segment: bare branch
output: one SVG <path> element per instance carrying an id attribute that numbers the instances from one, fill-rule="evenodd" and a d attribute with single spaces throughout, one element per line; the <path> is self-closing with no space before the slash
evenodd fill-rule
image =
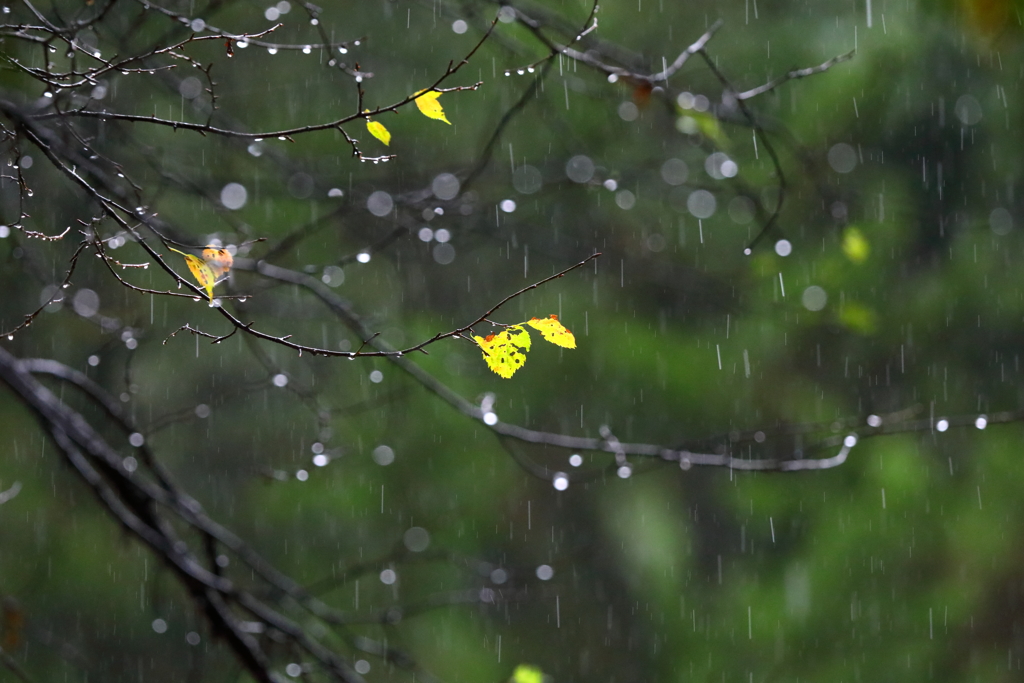
<path id="1" fill-rule="evenodd" d="M 835 65 L 852 59 L 856 53 L 856 49 L 834 57 L 815 67 L 793 70 L 761 86 L 734 95 L 739 100 L 747 100 L 774 89 L 788 81 L 803 78 L 826 71 Z"/>

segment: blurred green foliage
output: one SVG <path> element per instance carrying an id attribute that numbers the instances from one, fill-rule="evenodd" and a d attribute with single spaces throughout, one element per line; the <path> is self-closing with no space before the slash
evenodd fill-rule
<path id="1" fill-rule="evenodd" d="M 745 257 L 763 221 L 750 217 L 751 197 L 772 207 L 780 178 L 743 117 L 722 105 L 722 86 L 696 56 L 669 83 L 669 97 L 650 96 L 563 57 L 518 76 L 547 53 L 522 25 L 499 22 L 495 34 L 447 86 L 484 84 L 442 99 L 451 126 L 436 125 L 411 108 L 375 117 L 392 132 L 390 163 L 359 163 L 337 130 L 252 142 L 149 125 L 82 120 L 79 125 L 146 190 L 146 202 L 193 245 L 281 239 L 306 225 L 308 234 L 272 262 L 320 277 L 338 265 L 330 285 L 396 348 L 470 322 L 506 295 L 601 250 L 596 264 L 514 300 L 492 317 L 499 324 L 555 314 L 577 335 L 573 353 L 546 346 L 510 381 L 492 375 L 472 343 L 448 339 L 411 358 L 475 404 L 490 399 L 500 420 L 542 430 L 596 437 L 604 424 L 620 439 L 753 457 L 834 456 L 786 429 L 821 422 L 821 437 L 863 428 L 866 416 L 923 420 L 1021 409 L 1022 111 L 1024 64 L 1019 1 L 803 3 L 786 0 L 676 3 L 646 0 L 602 5 L 595 34 L 656 72 L 721 17 L 708 54 L 739 92 L 855 49 L 855 58 L 747 101 L 781 158 L 787 186 L 779 224 Z M 581 453 L 583 475 L 562 492 L 528 473 L 515 458 L 574 475 L 567 451 L 504 441 L 459 414 L 384 360 L 311 358 L 237 334 L 220 345 L 173 331 L 186 323 L 216 335 L 230 331 L 206 302 L 144 296 L 120 286 L 96 258 L 80 262 L 65 301 L 3 345 L 20 357 L 51 357 L 87 373 L 127 405 L 160 459 L 210 512 L 290 575 L 368 622 L 349 629 L 403 649 L 440 680 L 504 681 L 525 661 L 559 681 L 1019 680 L 1024 617 L 1019 423 L 863 438 L 839 469 L 788 474 L 692 469 L 637 458 L 631 478 L 618 478 L 610 454 Z M 0 588 L 26 616 L 9 653 L 35 680 L 244 680 L 167 571 L 108 517 L 9 393 L 0 392 L 0 489 L 24 488 L 0 508 Z M 344 57 L 374 75 L 362 81 L 364 107 L 386 106 L 430 85 L 477 42 L 499 6 L 490 2 L 332 3 L 319 18 L 334 40 L 364 39 Z M 323 54 L 236 46 L 230 60 L 219 40 L 182 48 L 213 70 L 218 122 L 269 132 L 329 121 L 357 110 L 356 85 Z M 64 243 L 32 241 L 16 231 L 0 241 L 0 330 L 14 326 L 62 276 L 89 204 L 31 148 L 4 153 L 33 156 L 28 227 L 51 234 L 73 226 Z M 307 292 L 238 270 L 216 293 L 252 295 L 226 304 L 265 331 L 338 351 L 361 343 Z M 201 123 L 211 111 L 209 94 L 185 98 L 179 83 L 199 73 L 183 63 L 166 75 L 109 75 L 97 107 Z M 372 191 L 402 198 L 430 188 L 434 177 L 473 168 L 502 117 L 536 84 L 536 92 L 502 130 L 485 171 L 442 215 L 428 193 L 405 209 L 412 229 L 363 264 L 352 258 L 399 225 L 395 212 L 375 217 L 365 207 Z M 133 23 L 140 5 L 97 26 L 91 39 L 107 54 L 126 54 L 163 37 L 188 37 L 171 19 Z M 260 6 L 231 3 L 174 7 L 234 33 L 270 28 Z M 412 677 L 307 622 L 347 656 L 368 662 L 367 681 Z M 8 65 L 0 74 L 4 98 L 30 103 L 41 96 L 38 84 Z M 297 4 L 272 36 L 284 44 L 317 41 Z M 567 0 L 522 10 L 557 14 L 579 30 L 591 5 Z M 449 231 L 455 258 L 446 264 L 417 234 L 422 227 Z M 689 134 L 675 94 L 706 95 L 721 119 L 694 110 Z M 172 288 L 167 275 L 153 267 L 122 274 L 140 287 Z M 6 35 L 7 57 L 39 67 L 41 52 Z M 735 179 L 713 177 L 705 161 L 722 150 L 739 168 Z M 248 189 L 248 203 L 232 212 L 218 201 L 230 181 Z M 686 203 L 699 188 L 714 193 L 716 210 L 699 219 Z M 565 165 L 578 154 L 594 162 L 591 182 L 569 180 Z M 368 155 L 383 149 L 357 120 L 345 127 Z M 103 415 L 69 387 L 63 399 L 100 425 Z M 412 527 L 429 532 L 429 549 L 413 553 L 402 540 Z M 98 293 L 96 315 L 76 315 L 75 293 Z M 687 179 L 670 183 L 661 168 L 671 158 L 686 162 Z M 539 190 L 516 190 L 517 170 L 537 170 Z M 3 221 L 17 217 L 17 194 L 4 181 Z M 147 259 L 131 241 L 112 254 L 127 264 Z M 295 652 L 277 651 L 278 662 L 302 661 Z M 262 259 L 268 246 L 258 242 L 246 254 Z"/>

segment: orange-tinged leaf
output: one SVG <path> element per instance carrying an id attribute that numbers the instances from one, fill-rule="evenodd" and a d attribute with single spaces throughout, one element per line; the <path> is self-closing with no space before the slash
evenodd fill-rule
<path id="1" fill-rule="evenodd" d="M 650 101 L 653 90 L 653 84 L 648 81 L 642 81 L 634 86 L 632 97 L 635 103 L 640 107 L 646 107 Z"/>
<path id="2" fill-rule="evenodd" d="M 8 596 L 2 600 L 2 626 L 0 630 L 3 634 L 3 649 L 10 654 L 21 644 L 25 622 L 25 614 L 19 603 L 12 597 Z"/>
<path id="3" fill-rule="evenodd" d="M 451 125 L 447 119 L 438 99 L 442 93 L 434 91 L 427 92 L 421 91 L 416 96 L 415 102 L 420 112 L 429 118 L 443 121 L 448 124 Z"/>
<path id="4" fill-rule="evenodd" d="M 532 318 L 527 324 L 541 332 L 544 339 L 549 342 L 562 347 L 572 349 L 576 349 L 576 342 L 573 334 L 559 322 L 556 315 L 551 315 L 549 318 L 543 319 Z"/>
<path id="5" fill-rule="evenodd" d="M 195 278 L 206 291 L 211 302 L 213 301 L 212 292 L 217 279 L 216 275 L 210 266 L 202 259 L 196 256 L 179 251 L 175 249 L 171 248 L 171 250 L 184 256 L 187 266 Z"/>
<path id="6" fill-rule="evenodd" d="M 213 245 L 209 245 L 202 251 L 203 259 L 214 274 L 215 278 L 219 278 L 228 273 L 233 265 L 233 256 L 227 249 L 219 248 Z"/>
<path id="7" fill-rule="evenodd" d="M 526 362 L 525 352 L 530 350 L 531 340 L 529 333 L 520 325 L 513 325 L 500 332 L 486 337 L 473 336 L 473 338 L 483 351 L 483 357 L 489 368 L 503 378 L 510 378 Z"/>

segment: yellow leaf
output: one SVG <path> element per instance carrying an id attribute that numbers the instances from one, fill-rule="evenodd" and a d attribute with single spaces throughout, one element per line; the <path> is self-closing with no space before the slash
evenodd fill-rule
<path id="1" fill-rule="evenodd" d="M 544 678 L 542 670 L 536 667 L 528 665 L 520 664 L 515 669 L 508 683 L 542 683 Z"/>
<path id="2" fill-rule="evenodd" d="M 210 266 L 202 259 L 196 256 L 179 251 L 175 249 L 171 248 L 171 250 L 184 256 L 187 266 L 195 278 L 206 291 L 211 302 L 213 301 L 212 292 L 217 279 L 216 275 Z"/>
<path id="3" fill-rule="evenodd" d="M 856 302 L 850 302 L 846 302 L 839 315 L 839 320 L 842 325 L 853 331 L 863 335 L 871 335 L 876 332 L 878 325 L 878 317 L 872 309 Z"/>
<path id="4" fill-rule="evenodd" d="M 370 133 L 388 147 L 391 137 L 391 135 L 384 125 L 378 122 L 367 120 L 367 128 Z"/>
<path id="5" fill-rule="evenodd" d="M 868 258 L 870 251 L 870 247 L 869 243 L 860 230 L 855 227 L 848 227 L 843 232 L 841 247 L 843 251 L 850 261 L 858 264 L 863 262 Z"/>
<path id="6" fill-rule="evenodd" d="M 503 378 L 510 378 L 525 362 L 526 358 L 524 352 L 530 351 L 531 339 L 528 332 L 520 325 L 513 325 L 498 333 L 484 337 L 474 336 L 473 338 L 483 351 L 483 357 L 489 368 Z"/>
<path id="7" fill-rule="evenodd" d="M 442 93 L 434 91 L 427 92 L 419 91 L 415 100 L 416 105 L 423 114 L 429 118 L 440 120 L 451 125 L 446 117 L 442 107 L 438 101 L 438 99 Z"/>
<path id="8" fill-rule="evenodd" d="M 214 275 L 218 279 L 222 276 L 228 273 L 233 265 L 233 256 L 227 249 L 219 248 L 209 244 L 203 251 L 203 259 Z"/>
<path id="9" fill-rule="evenodd" d="M 526 323 L 532 327 L 540 331 L 544 339 L 549 342 L 562 347 L 572 349 L 576 349 L 576 342 L 573 334 L 559 322 L 556 315 L 551 315 L 549 318 L 543 319 L 534 318 Z"/>
<path id="10" fill-rule="evenodd" d="M 378 122 L 372 121 L 367 117 L 366 124 L 369 133 L 389 147 L 391 135 L 384 125 Z M 369 113 L 370 110 L 366 109 L 363 113 Z"/>

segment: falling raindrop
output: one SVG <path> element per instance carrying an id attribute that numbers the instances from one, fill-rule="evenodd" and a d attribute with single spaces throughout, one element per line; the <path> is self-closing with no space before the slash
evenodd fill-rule
<path id="1" fill-rule="evenodd" d="M 429 547 L 430 541 L 430 536 L 426 529 L 419 527 L 412 527 L 403 534 L 403 542 L 407 549 L 413 552 L 423 552 Z"/>
<path id="2" fill-rule="evenodd" d="M 681 185 L 686 182 L 689 174 L 689 170 L 687 164 L 683 160 L 675 158 L 670 158 L 663 163 L 660 170 L 662 179 L 668 184 L 675 186 Z"/>
<path id="3" fill-rule="evenodd" d="M 451 244 L 445 243 L 438 243 L 432 251 L 433 258 L 438 264 L 447 265 L 453 262 L 456 254 L 455 249 Z"/>
<path id="4" fill-rule="evenodd" d="M 232 210 L 237 210 L 242 208 L 247 203 L 247 191 L 245 187 L 239 183 L 234 182 L 226 184 L 221 191 L 220 197 L 221 203 L 225 208 Z"/>
<path id="5" fill-rule="evenodd" d="M 622 120 L 629 122 L 635 121 L 639 116 L 640 112 L 636 104 L 630 101 L 626 101 L 621 103 L 618 108 L 617 113 Z"/>
<path id="6" fill-rule="evenodd" d="M 588 157 L 584 155 L 578 155 L 569 159 L 566 165 L 566 174 L 573 182 L 580 183 L 585 183 L 590 181 L 594 174 L 595 170 L 595 166 L 592 160 Z"/>
<path id="7" fill-rule="evenodd" d="M 344 283 L 345 279 L 345 274 L 343 269 L 337 266 L 332 265 L 324 268 L 321 278 L 321 281 L 332 288 L 337 287 Z"/>
<path id="8" fill-rule="evenodd" d="M 1013 228 L 1013 218 L 1011 213 L 1006 208 L 999 207 L 992 210 L 989 216 L 989 224 L 992 232 L 998 235 L 1006 235 L 1010 233 Z"/>
<path id="9" fill-rule="evenodd" d="M 390 194 L 383 191 L 375 191 L 368 197 L 366 205 L 368 210 L 374 215 L 378 217 L 387 216 L 392 210 L 394 206 L 394 202 Z"/>
<path id="10" fill-rule="evenodd" d="M 393 449 L 386 445 L 380 445 L 375 448 L 372 453 L 372 458 L 378 465 L 387 466 L 394 462 L 395 456 Z"/>
<path id="11" fill-rule="evenodd" d="M 543 182 L 541 173 L 536 167 L 524 164 L 515 169 L 512 179 L 513 187 L 519 192 L 523 194 L 532 194 L 540 190 Z"/>
<path id="12" fill-rule="evenodd" d="M 837 143 L 828 151 L 828 161 L 830 165 L 836 172 L 845 174 L 850 172 L 857 166 L 857 154 L 853 147 L 845 143 Z"/>
<path id="13" fill-rule="evenodd" d="M 958 119 L 965 125 L 974 125 L 981 121 L 983 116 L 981 106 L 978 100 L 973 96 L 969 94 L 965 94 L 958 98 L 954 107 L 954 111 Z"/>
<path id="14" fill-rule="evenodd" d="M 447 201 L 453 199 L 458 195 L 460 188 L 460 181 L 456 176 L 450 173 L 441 173 L 434 178 L 432 182 L 431 187 L 434 196 L 441 200 Z"/>
<path id="15" fill-rule="evenodd" d="M 621 209 L 626 210 L 632 209 L 636 203 L 636 197 L 633 192 L 626 190 L 622 190 L 616 193 L 615 200 L 616 205 Z"/>
<path id="16" fill-rule="evenodd" d="M 819 286 L 813 285 L 806 288 L 802 294 L 801 301 L 805 308 L 810 311 L 819 311 L 823 309 L 827 303 L 828 297 L 824 289 Z"/>
<path id="17" fill-rule="evenodd" d="M 710 191 L 699 189 L 691 193 L 688 198 L 686 204 L 688 209 L 693 216 L 702 219 L 710 218 L 715 213 L 717 206 L 717 202 L 715 197 Z"/>

